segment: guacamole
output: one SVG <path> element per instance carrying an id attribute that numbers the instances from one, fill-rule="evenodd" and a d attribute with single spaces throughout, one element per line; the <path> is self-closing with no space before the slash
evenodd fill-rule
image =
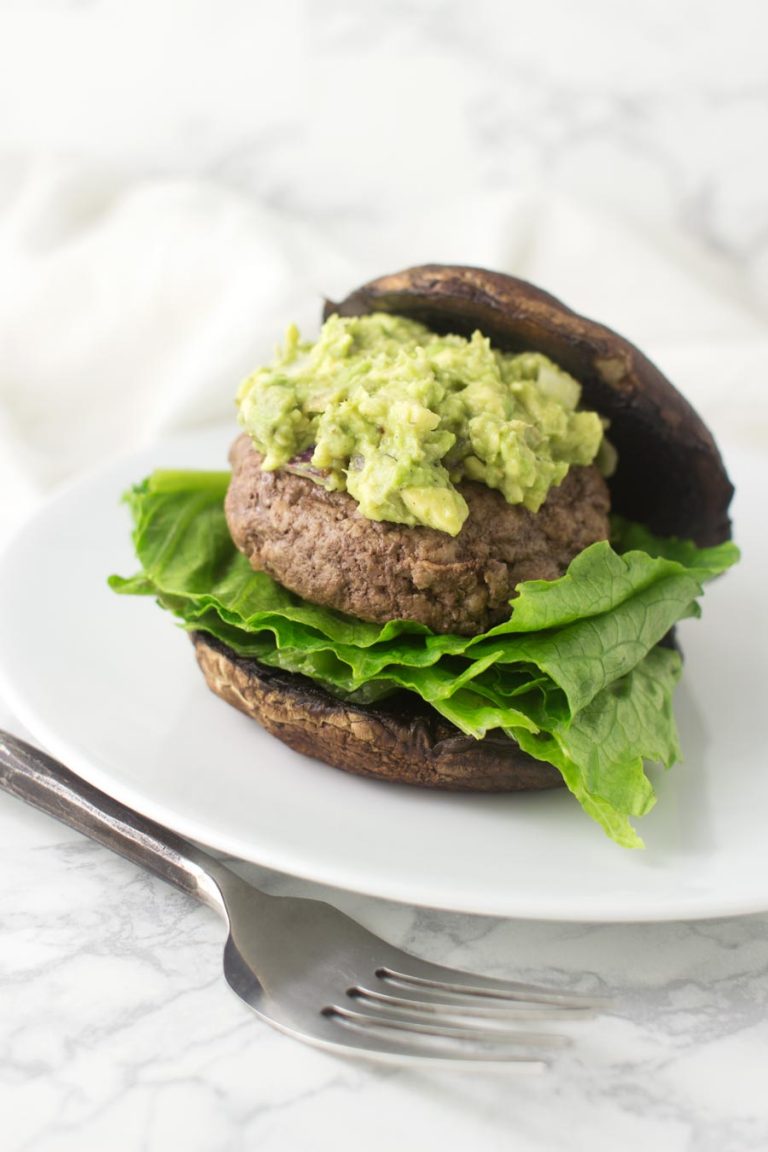
<path id="1" fill-rule="evenodd" d="M 456 484 L 466 478 L 499 490 L 507 501 L 537 512 L 552 485 L 561 484 L 571 464 L 586 465 L 595 461 L 603 439 L 603 422 L 595 412 L 578 411 L 580 384 L 545 356 L 535 352 L 514 354 L 497 351 L 478 330 L 468 339 L 455 335 L 438 335 L 414 320 L 382 313 L 358 317 L 329 316 L 316 342 L 303 341 L 293 325 L 271 364 L 255 370 L 238 391 L 239 420 L 262 455 L 265 471 L 288 467 L 307 474 L 330 490 L 346 490 L 358 502 L 361 513 L 369 519 L 428 526 L 456 536 L 469 512 Z"/>

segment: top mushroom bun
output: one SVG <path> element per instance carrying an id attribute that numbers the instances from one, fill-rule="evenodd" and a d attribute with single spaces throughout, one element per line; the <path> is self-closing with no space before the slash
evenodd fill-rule
<path id="1" fill-rule="evenodd" d="M 582 406 L 599 412 L 610 421 L 610 434 L 619 463 L 609 483 L 612 510 L 647 525 L 655 534 L 689 539 L 701 546 L 717 544 L 731 537 L 728 509 L 734 491 L 714 438 L 695 410 L 651 361 L 629 342 L 607 327 L 578 315 L 554 297 L 527 282 L 508 275 L 470 267 L 424 265 L 372 280 L 336 304 L 327 302 L 323 315 L 357 316 L 378 310 L 416 318 L 437 332 L 451 331 L 466 335 L 479 328 L 497 348 L 510 351 L 536 350 L 545 354 L 579 381 L 582 387 Z"/>

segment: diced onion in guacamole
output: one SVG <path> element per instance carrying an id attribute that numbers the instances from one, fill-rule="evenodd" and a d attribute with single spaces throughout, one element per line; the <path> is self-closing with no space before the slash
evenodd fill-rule
<path id="1" fill-rule="evenodd" d="M 570 465 L 586 465 L 595 461 L 603 441 L 603 423 L 597 413 L 579 410 L 580 384 L 541 353 L 514 354 L 497 351 L 478 330 L 468 339 L 455 335 L 438 335 L 414 320 L 381 313 L 347 319 L 333 314 L 324 324 L 317 342 L 303 341 L 293 325 L 271 363 L 248 376 L 238 391 L 239 419 L 263 457 L 264 470 L 280 469 L 311 449 L 312 478 L 329 489 L 348 491 L 368 519 L 427 526 L 456 536 L 468 514 L 467 504 L 454 485 L 467 478 L 499 490 L 507 501 L 537 512 L 552 485 L 562 483 Z"/>

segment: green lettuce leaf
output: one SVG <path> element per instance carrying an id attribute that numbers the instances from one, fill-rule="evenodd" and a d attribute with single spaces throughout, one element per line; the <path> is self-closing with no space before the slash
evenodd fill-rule
<path id="1" fill-rule="evenodd" d="M 245 657 L 308 676 L 339 697 L 369 703 L 401 690 L 416 693 L 461 730 L 478 739 L 495 728 L 503 729 L 533 756 L 554 764 L 583 808 L 620 844 L 634 847 L 643 844 L 628 819 L 648 812 L 655 798 L 642 764 L 648 759 L 670 766 L 679 754 L 671 697 L 682 667 L 678 652 L 658 645 L 680 619 L 697 614 L 704 581 L 723 572 L 739 558 L 732 543 L 702 550 L 689 542 L 654 538 L 644 527 L 616 519 L 613 543 L 594 543 L 576 557 L 563 577 L 554 581 L 531 581 L 519 584 L 509 620 L 477 637 L 438 635 L 413 622 L 368 623 L 301 600 L 263 573 L 256 573 L 232 544 L 222 507 L 229 474 L 158 471 L 126 494 L 134 520 L 133 542 L 143 570 L 131 578 L 110 577 L 110 585 L 120 593 L 153 596 L 187 629 L 208 633 Z"/>

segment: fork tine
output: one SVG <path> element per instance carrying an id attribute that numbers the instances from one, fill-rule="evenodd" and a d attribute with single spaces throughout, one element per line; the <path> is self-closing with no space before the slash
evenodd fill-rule
<path id="1" fill-rule="evenodd" d="M 607 1010 L 613 1005 L 609 998 L 563 993 L 551 988 L 515 981 L 505 981 L 430 963 L 402 953 L 401 960 L 406 960 L 409 971 L 403 971 L 391 965 L 383 965 L 376 969 L 375 976 L 388 987 L 395 988 L 399 993 L 409 989 L 416 989 L 423 993 L 436 993 L 452 995 L 485 1001 L 492 1000 L 519 1003 L 533 1003 L 575 1009 Z"/>
<path id="2" fill-rule="evenodd" d="M 496 1048 L 528 1048 L 533 1047 L 558 1048 L 568 1046 L 571 1042 L 569 1038 L 555 1034 L 524 1032 L 519 1030 L 498 1029 L 477 1021 L 464 1025 L 457 1022 L 447 1023 L 420 1020 L 389 1011 L 385 1014 L 371 1014 L 335 1004 L 323 1010 L 325 1016 L 339 1019 L 342 1023 L 377 1031 L 382 1029 L 429 1037 L 492 1045 Z"/>
<path id="3" fill-rule="evenodd" d="M 595 1013 L 591 1008 L 553 1006 L 537 1002 L 521 1001 L 488 1001 L 484 1003 L 480 997 L 443 996 L 439 998 L 429 998 L 431 989 L 424 991 L 401 987 L 396 994 L 378 991 L 360 984 L 347 990 L 347 996 L 368 1008 L 390 1008 L 401 1011 L 418 1013 L 431 1016 L 472 1018 L 503 1023 L 522 1022 L 587 1020 L 594 1017 Z"/>
<path id="4" fill-rule="evenodd" d="M 525 1074 L 540 1074 L 549 1068 L 549 1060 L 531 1052 L 521 1045 L 483 1042 L 392 1028 L 376 1028 L 364 1022 L 345 1019 L 326 1010 L 321 1017 L 324 1025 L 310 1033 L 303 1032 L 302 1038 L 340 1055 L 355 1054 L 376 1061 L 393 1061 L 401 1065 L 411 1063 L 416 1067 L 429 1066 L 454 1068 L 458 1070 L 482 1067 L 484 1071 L 500 1071 Z"/>

